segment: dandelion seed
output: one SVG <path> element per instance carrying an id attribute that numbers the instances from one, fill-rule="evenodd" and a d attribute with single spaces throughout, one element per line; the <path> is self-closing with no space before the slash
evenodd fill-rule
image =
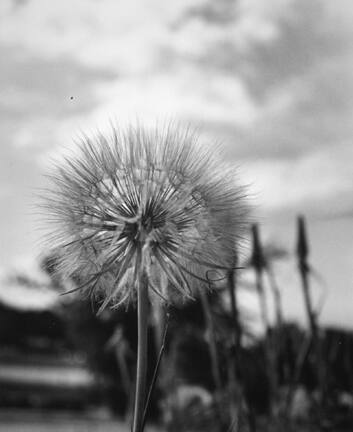
<path id="1" fill-rule="evenodd" d="M 104 299 L 103 306 L 136 299 L 136 282 L 133 269 L 137 261 L 137 254 L 141 254 L 141 265 L 146 272 L 150 289 L 164 297 L 160 289 L 162 279 L 167 279 L 169 289 L 174 289 L 176 294 L 168 297 L 192 297 L 190 286 L 195 282 L 209 284 L 205 273 L 211 269 L 225 269 L 231 267 L 231 253 L 244 228 L 246 210 L 243 204 L 243 189 L 236 186 L 233 173 L 214 158 L 214 152 L 198 143 L 194 134 L 170 127 L 162 131 L 148 131 L 141 128 L 132 128 L 121 134 L 115 131 L 108 137 L 102 135 L 81 141 L 78 152 L 57 169 L 52 177 L 53 186 L 46 200 L 46 210 L 53 225 L 53 233 L 50 237 L 50 244 L 61 250 L 59 270 L 67 277 L 79 275 L 83 287 L 88 289 L 94 285 L 93 292 Z"/>

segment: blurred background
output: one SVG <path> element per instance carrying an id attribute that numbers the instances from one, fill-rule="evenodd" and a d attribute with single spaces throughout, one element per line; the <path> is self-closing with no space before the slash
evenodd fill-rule
<path id="1" fill-rule="evenodd" d="M 203 140 L 223 144 L 225 158 L 237 170 L 240 182 L 248 186 L 249 201 L 253 208 L 253 221 L 258 223 L 262 243 L 272 265 L 280 291 L 284 318 L 305 330 L 308 322 L 297 264 L 297 214 L 305 215 L 312 270 L 311 291 L 319 325 L 349 332 L 353 327 L 353 121 L 353 6 L 349 0 L 333 2 L 321 0 L 190 0 L 166 1 L 63 0 L 56 2 L 41 0 L 2 0 L 0 6 L 0 321 L 0 380 L 3 384 L 0 399 L 1 407 L 44 407 L 51 389 L 57 389 L 51 405 L 65 408 L 95 406 L 103 419 L 110 418 L 108 413 L 126 409 L 109 405 L 109 392 L 120 392 L 105 378 L 116 370 L 115 352 L 109 354 L 103 377 L 100 369 L 97 379 L 97 353 L 107 352 L 122 318 L 114 315 L 100 321 L 90 315 L 89 305 L 61 298 L 50 271 L 50 260 L 43 262 L 40 238 L 41 228 L 36 209 L 36 190 L 45 187 L 51 160 L 71 147 L 83 132 L 89 134 L 106 129 L 111 121 L 123 126 L 137 120 L 150 126 L 170 119 L 199 129 Z M 260 338 L 264 331 L 255 283 L 256 274 L 251 267 L 252 239 L 249 231 L 249 239 L 241 252 L 241 260 L 250 266 L 239 274 L 238 300 L 250 322 L 251 332 Z M 97 344 L 83 339 L 85 324 L 97 335 Z M 276 322 L 275 302 L 266 298 L 271 323 Z M 83 322 L 75 322 L 73 308 L 79 308 Z M 0 415 L 10 431 L 10 423 L 4 410 Z"/>

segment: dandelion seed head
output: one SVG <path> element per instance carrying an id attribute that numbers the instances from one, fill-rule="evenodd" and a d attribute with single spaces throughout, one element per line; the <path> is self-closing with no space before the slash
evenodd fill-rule
<path id="1" fill-rule="evenodd" d="M 103 297 L 102 309 L 110 303 L 116 306 L 135 298 L 137 282 L 140 273 L 144 272 L 147 278 L 150 291 L 163 298 L 192 297 L 194 283 L 202 284 L 207 282 L 206 273 L 211 269 L 225 270 L 233 265 L 234 249 L 241 239 L 247 220 L 247 208 L 244 202 L 244 189 L 234 182 L 234 172 L 216 157 L 213 149 L 201 144 L 194 133 L 170 125 L 163 129 L 147 130 L 141 127 L 132 128 L 120 133 L 114 128 L 109 136 L 101 134 L 81 141 L 77 152 L 54 169 L 51 189 L 43 200 L 50 233 L 47 237 L 48 243 L 60 252 L 58 270 L 64 276 L 70 278 L 78 276 L 84 288 Z M 168 294 L 168 290 L 174 290 L 174 295 Z"/>

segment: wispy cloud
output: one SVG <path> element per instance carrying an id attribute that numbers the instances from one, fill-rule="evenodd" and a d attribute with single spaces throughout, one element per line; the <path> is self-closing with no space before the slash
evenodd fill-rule
<path id="1" fill-rule="evenodd" d="M 30 223 L 23 224 L 23 211 L 29 200 L 26 196 L 30 187 L 42 184 L 37 165 L 59 148 L 71 146 L 72 140 L 82 130 L 93 130 L 114 119 L 123 124 L 136 118 L 147 123 L 170 118 L 202 127 L 205 137 L 224 142 L 229 162 L 242 166 L 245 180 L 252 184 L 263 209 L 271 214 L 296 208 L 306 212 L 326 214 L 349 212 L 349 196 L 353 191 L 351 170 L 353 123 L 353 84 L 351 78 L 353 51 L 350 47 L 353 18 L 350 1 L 324 2 L 317 0 L 246 0 L 230 1 L 184 0 L 172 3 L 161 0 L 124 2 L 112 0 L 64 0 L 55 3 L 44 0 L 33 0 L 19 3 L 5 0 L 0 3 L 0 136 L 0 178 L 6 194 L 0 195 L 3 210 L 0 220 L 6 242 L 11 242 L 13 252 L 31 243 L 9 226 L 16 223 L 30 232 Z"/>
<path id="2" fill-rule="evenodd" d="M 329 148 L 304 154 L 300 157 L 289 159 L 261 159 L 253 161 L 249 160 L 242 168 L 244 176 L 252 186 L 252 190 L 264 208 L 271 212 L 286 209 L 291 211 L 296 210 L 323 217 L 338 213 L 346 212 L 352 208 L 351 196 L 353 188 L 353 179 L 351 167 L 349 161 L 353 160 L 353 147 L 345 144 L 335 146 L 334 152 Z"/>
<path id="3" fill-rule="evenodd" d="M 22 48 L 33 55 L 54 61 L 61 58 L 69 57 L 89 67 L 112 68 L 123 73 L 137 73 L 152 64 L 154 60 L 155 48 L 168 37 L 168 27 L 186 8 L 201 3 L 197 0 L 189 1 L 184 0 L 168 4 L 159 0 L 153 0 L 146 3 L 134 0 L 127 3 L 122 1 L 106 0 L 98 3 L 91 0 L 64 0 L 54 5 L 44 0 L 32 0 L 16 8 L 11 0 L 7 0 L 1 3 L 1 23 L 0 38 L 2 43 Z"/>

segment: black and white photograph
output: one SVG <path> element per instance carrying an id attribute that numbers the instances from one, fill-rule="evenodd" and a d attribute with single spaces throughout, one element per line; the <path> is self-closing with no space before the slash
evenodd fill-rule
<path id="1" fill-rule="evenodd" d="M 0 432 L 353 432 L 353 2 L 346 0 L 134 0 L 0 0 Z"/>

